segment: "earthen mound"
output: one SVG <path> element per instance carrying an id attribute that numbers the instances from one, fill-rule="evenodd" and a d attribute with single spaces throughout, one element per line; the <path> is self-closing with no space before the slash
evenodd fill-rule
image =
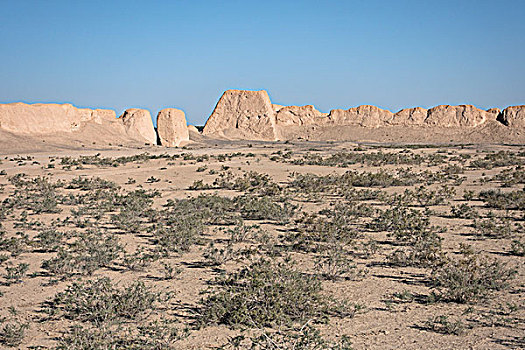
<path id="1" fill-rule="evenodd" d="M 508 107 L 501 112 L 498 117 L 498 121 L 499 121 L 505 125 L 516 128 L 525 128 L 525 104 L 520 106 L 512 106 Z"/>
<path id="2" fill-rule="evenodd" d="M 151 144 L 155 145 L 157 142 L 157 136 L 153 124 L 151 117 L 150 112 L 144 109 L 132 108 L 126 110 L 120 118 L 126 130 L 127 134 L 131 137 L 135 139 L 142 140 Z"/>
<path id="3" fill-rule="evenodd" d="M 224 136 L 228 138 L 235 139 L 272 140 L 277 140 L 276 126 L 276 115 L 267 92 L 262 90 L 257 91 L 228 90 L 223 94 L 205 125 L 203 132 L 204 135 L 209 135 Z"/>
<path id="4" fill-rule="evenodd" d="M 167 108 L 160 111 L 157 116 L 157 131 L 161 145 L 169 147 L 177 147 L 184 141 L 189 141 L 189 134 L 186 120 L 184 112 L 181 110 L 173 108 Z"/>
<path id="5" fill-rule="evenodd" d="M 91 122 L 102 124 L 104 121 L 115 120 L 115 112 L 111 110 L 97 109 L 77 108 L 70 104 L 39 104 L 11 103 L 11 104 L 0 104 L 0 128 L 6 131 L 18 134 L 32 134 L 36 135 L 57 133 L 60 132 L 71 132 L 79 130 L 86 123 Z"/>
<path id="6" fill-rule="evenodd" d="M 347 110 L 337 109 L 331 110 L 328 116 L 330 124 L 341 125 L 355 125 L 367 127 L 379 127 L 385 125 L 387 121 L 392 119 L 393 115 L 390 111 L 381 109 L 375 106 L 366 105 L 355 107 Z"/>

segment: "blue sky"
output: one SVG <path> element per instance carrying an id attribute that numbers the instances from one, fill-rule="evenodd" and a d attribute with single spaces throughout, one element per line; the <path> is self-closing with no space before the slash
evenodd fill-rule
<path id="1" fill-rule="evenodd" d="M 403 107 L 469 103 L 484 108 L 525 104 L 525 1 L 426 1 L 245 1 L 96 1 L 48 1 L 0 0 L 0 102 L 69 102 L 79 106 L 115 109 L 120 114 L 125 108 L 136 107 L 148 108 L 154 116 L 163 107 L 183 108 L 190 123 L 200 125 L 205 122 L 223 91 L 230 89 L 267 89 L 274 103 L 289 105 L 313 104 L 322 111 L 370 103 L 396 112 Z"/>

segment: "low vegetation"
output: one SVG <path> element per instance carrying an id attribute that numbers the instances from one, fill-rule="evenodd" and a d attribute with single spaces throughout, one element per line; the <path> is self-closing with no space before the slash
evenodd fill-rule
<path id="1" fill-rule="evenodd" d="M 399 347 L 398 335 L 415 344 L 447 347 L 452 339 L 459 348 L 478 341 L 489 349 L 507 343 L 516 349 L 522 345 L 524 240 L 523 151 L 503 145 L 503 152 L 482 149 L 475 146 L 380 146 L 296 143 L 248 144 L 249 152 L 218 153 L 187 149 L 109 157 L 102 153 L 72 157 L 49 157 L 24 155 L 3 159 L 0 169 L 0 249 L 0 321 L 0 347 L 66 349 L 175 349 L 184 348 L 221 349 L 329 349 L 374 348 L 376 338 L 382 347 Z"/>

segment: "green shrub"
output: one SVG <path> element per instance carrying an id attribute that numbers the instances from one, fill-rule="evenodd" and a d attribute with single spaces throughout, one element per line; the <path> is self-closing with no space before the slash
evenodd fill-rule
<path id="1" fill-rule="evenodd" d="M 478 217 L 479 215 L 476 210 L 472 207 L 465 203 L 464 203 L 457 206 L 452 206 L 451 209 L 451 216 L 455 218 L 469 219 L 473 219 Z"/>
<path id="2" fill-rule="evenodd" d="M 437 190 L 429 190 L 424 186 L 420 186 L 415 190 L 413 195 L 420 206 L 426 207 L 431 206 L 441 205 L 454 196 L 456 192 L 455 192 L 454 188 L 444 185 Z"/>
<path id="3" fill-rule="evenodd" d="M 200 320 L 201 324 L 222 324 L 233 326 L 263 327 L 268 326 L 291 325 L 297 322 L 303 322 L 309 319 L 319 320 L 329 315 L 329 299 L 321 294 L 321 283 L 317 278 L 303 274 L 288 263 L 277 263 L 266 260 L 260 260 L 237 272 L 231 273 L 219 279 L 216 283 L 217 287 L 207 291 L 208 296 L 201 300 L 201 313 Z"/>
<path id="4" fill-rule="evenodd" d="M 269 196 L 261 197 L 249 195 L 244 196 L 235 197 L 234 201 L 236 209 L 244 219 L 253 220 L 269 220 L 281 223 L 287 223 L 293 215 L 297 207 L 291 203 L 287 201 L 281 204 L 274 202 Z"/>
<path id="5" fill-rule="evenodd" d="M 344 247 L 339 241 L 333 241 L 327 245 L 322 253 L 316 260 L 316 269 L 321 276 L 330 280 L 336 280 L 344 278 L 347 279 L 352 279 L 357 277 L 359 273 L 357 267 Z"/>
<path id="6" fill-rule="evenodd" d="M 161 221 L 153 226 L 153 244 L 157 245 L 160 250 L 165 253 L 172 252 L 182 253 L 187 251 L 195 244 L 200 242 L 204 229 L 204 225 L 201 219 L 194 215 L 190 215 L 186 214 L 185 216 L 173 216 Z"/>
<path id="7" fill-rule="evenodd" d="M 132 271 L 142 271 L 152 263 L 160 258 L 159 254 L 155 252 L 146 251 L 143 247 L 139 247 L 137 250 L 130 254 L 126 253 L 122 256 L 122 260 L 121 264 L 125 267 Z"/>
<path id="8" fill-rule="evenodd" d="M 6 273 L 5 278 L 8 284 L 19 283 L 22 281 L 22 280 L 26 275 L 29 268 L 29 264 L 25 263 L 19 263 L 18 265 L 14 266 L 7 266 L 6 269 Z"/>
<path id="9" fill-rule="evenodd" d="M 524 240 L 516 239 L 517 240 L 513 240 L 511 244 L 511 248 L 510 252 L 512 255 L 519 256 L 525 256 L 525 242 Z"/>
<path id="10" fill-rule="evenodd" d="M 204 252 L 203 255 L 206 265 L 211 266 L 219 266 L 235 258 L 237 253 L 234 249 L 232 242 L 228 240 L 228 243 L 224 247 L 220 248 L 215 246 L 215 245 L 212 241 Z"/>
<path id="11" fill-rule="evenodd" d="M 525 190 L 520 190 L 508 192 L 503 192 L 500 190 L 488 190 L 480 192 L 479 197 L 484 202 L 487 207 L 492 208 L 510 210 L 525 210 Z"/>
<path id="12" fill-rule="evenodd" d="M 298 251 L 311 252 L 325 251 L 327 244 L 338 242 L 344 245 L 350 245 L 358 236 L 358 231 L 352 226 L 355 222 L 354 212 L 345 206 L 336 206 L 331 213 L 326 213 L 330 216 L 327 218 L 314 215 L 304 215 L 296 220 L 297 226 L 297 230 L 287 233 L 282 240 L 291 244 L 291 248 Z"/>
<path id="13" fill-rule="evenodd" d="M 56 189 L 63 186 L 61 182 L 52 183 L 49 178 L 45 177 L 26 178 L 25 174 L 17 174 L 9 179 L 12 184 L 16 187 L 14 194 L 7 199 L 7 205 L 10 206 L 21 209 L 31 210 L 34 214 L 47 213 L 59 213 L 61 210 L 58 206 L 61 200 L 61 196 Z"/>
<path id="14" fill-rule="evenodd" d="M 58 250 L 64 243 L 65 245 L 65 239 L 69 238 L 69 234 L 60 232 L 53 228 L 45 228 L 38 233 L 35 237 L 34 243 L 41 251 L 46 252 L 54 252 Z"/>
<path id="15" fill-rule="evenodd" d="M 83 191 L 88 191 L 100 189 L 117 189 L 121 188 L 114 183 L 114 182 L 102 179 L 98 177 L 90 178 L 83 178 L 79 176 L 79 177 L 72 180 L 65 188 L 68 189 L 79 189 Z"/>
<path id="16" fill-rule="evenodd" d="M 194 190 L 192 191 L 203 190 L 207 190 L 215 188 L 215 187 L 208 184 L 205 184 L 202 179 L 198 180 L 194 180 L 194 182 L 188 188 L 188 190 Z"/>
<path id="17" fill-rule="evenodd" d="M 523 165 L 524 161 L 522 156 L 512 152 L 506 151 L 499 151 L 495 153 L 490 153 L 486 155 L 481 159 L 475 159 L 470 162 L 469 167 L 473 168 L 486 169 L 492 169 L 496 167 L 501 167 L 517 165 Z"/>
<path id="18" fill-rule="evenodd" d="M 15 347 L 19 346 L 22 342 L 25 336 L 25 331 L 29 328 L 29 324 L 25 323 L 21 323 L 20 321 L 15 321 L 17 322 L 13 322 L 5 323 L 0 330 L 0 344 L 4 345 L 8 347 Z"/>
<path id="19" fill-rule="evenodd" d="M 68 249 L 60 248 L 56 257 L 42 261 L 42 267 L 52 274 L 57 274 L 66 277 L 76 272 L 91 275 L 97 270 L 103 267 L 109 267 L 115 260 L 119 258 L 123 251 L 123 247 L 121 246 L 117 237 L 104 231 L 92 230 L 88 230 L 90 231 L 77 233 L 73 242 L 68 244 Z"/>
<path id="20" fill-rule="evenodd" d="M 175 327 L 172 321 L 163 319 L 159 321 L 153 321 L 141 326 L 115 329 L 103 326 L 94 328 L 77 325 L 72 327 L 62 336 L 57 345 L 56 350 L 102 350 L 125 349 L 158 350 L 165 350 L 174 349 L 176 342 L 187 337 L 189 332 L 187 329 L 181 330 Z"/>
<path id="21" fill-rule="evenodd" d="M 519 230 L 509 219 L 497 217 L 491 214 L 488 218 L 474 221 L 473 226 L 475 230 L 474 234 L 482 238 L 507 238 L 513 236 Z"/>
<path id="22" fill-rule="evenodd" d="M 460 320 L 450 321 L 448 316 L 442 315 L 432 317 L 427 320 L 422 328 L 428 330 L 439 333 L 443 334 L 447 334 L 460 335 L 464 332 L 465 328 L 464 323 Z"/>
<path id="23" fill-rule="evenodd" d="M 443 228 L 431 226 L 428 212 L 411 209 L 400 205 L 381 211 L 380 215 L 369 224 L 369 228 L 378 231 L 387 231 L 387 235 L 395 238 L 397 243 L 405 246 L 397 249 L 388 256 L 388 262 L 393 265 L 402 266 L 406 266 L 427 267 L 441 264 L 443 260 L 443 254 L 441 244 L 442 239 L 438 234 Z"/>
<path id="24" fill-rule="evenodd" d="M 415 241 L 407 247 L 399 248 L 387 256 L 387 261 L 390 265 L 399 266 L 426 267 L 432 267 L 441 265 L 444 261 L 445 257 L 441 244 L 441 239 L 436 236 L 427 236 Z"/>
<path id="25" fill-rule="evenodd" d="M 462 246 L 461 257 L 456 259 L 450 259 L 443 265 L 433 270 L 432 275 L 432 282 L 434 287 L 437 291 L 439 299 L 446 301 L 451 301 L 461 303 L 475 302 L 483 299 L 490 295 L 491 292 L 501 290 L 507 288 L 509 280 L 513 278 L 516 272 L 515 270 L 507 268 L 506 264 L 502 263 L 496 259 L 492 260 L 483 257 L 478 253 L 473 252 L 471 248 Z"/>
<path id="26" fill-rule="evenodd" d="M 259 335 L 255 335 L 248 338 L 243 335 L 230 338 L 228 343 L 218 348 L 218 350 L 237 349 L 268 350 L 283 350 L 287 349 L 300 350 L 351 350 L 351 343 L 348 337 L 344 336 L 339 340 L 335 341 L 329 341 L 324 339 L 320 334 L 319 330 L 310 325 L 306 324 L 302 328 L 287 330 L 269 331 L 265 330 Z"/>
<path id="27" fill-rule="evenodd" d="M 107 277 L 84 282 L 75 282 L 67 287 L 67 289 L 63 292 L 56 294 L 54 298 L 48 302 L 46 311 L 53 315 L 61 315 L 69 319 L 98 324 L 121 319 L 135 320 L 144 316 L 147 312 L 156 309 L 155 303 L 160 299 L 160 294 L 152 291 L 142 282 L 135 282 L 123 288 L 116 288 Z"/>

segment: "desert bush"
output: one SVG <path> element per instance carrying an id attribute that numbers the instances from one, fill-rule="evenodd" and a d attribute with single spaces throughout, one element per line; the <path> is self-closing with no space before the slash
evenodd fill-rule
<path id="1" fill-rule="evenodd" d="M 474 191 L 470 190 L 465 190 L 467 191 L 464 191 L 463 195 L 463 199 L 467 201 L 469 201 L 473 200 L 474 196 Z"/>
<path id="2" fill-rule="evenodd" d="M 64 187 L 67 189 L 78 189 L 84 191 L 89 191 L 99 189 L 120 189 L 114 182 L 102 179 L 98 177 L 90 178 L 84 178 L 80 177 L 71 180 L 69 184 Z"/>
<path id="3" fill-rule="evenodd" d="M 233 243 L 238 243 L 243 242 L 256 235 L 257 235 L 260 230 L 260 225 L 246 225 L 243 220 L 239 220 L 233 228 L 228 228 L 225 232 L 229 237 L 229 241 Z"/>
<path id="4" fill-rule="evenodd" d="M 212 241 L 208 246 L 204 252 L 203 257 L 206 265 L 211 266 L 219 266 L 233 259 L 237 256 L 238 252 L 234 250 L 233 243 L 230 241 L 223 247 L 217 247 Z"/>
<path id="5" fill-rule="evenodd" d="M 484 219 L 477 219 L 473 221 L 474 235 L 475 235 L 481 238 L 507 238 L 513 236 L 522 227 L 517 227 L 510 219 L 495 216 L 492 214 L 490 212 L 488 217 Z"/>
<path id="6" fill-rule="evenodd" d="M 19 346 L 22 342 L 25 336 L 25 332 L 29 327 L 29 323 L 23 323 L 19 321 L 12 322 L 8 322 L 4 324 L 0 329 L 0 344 L 1 344 L 7 347 L 15 347 Z"/>
<path id="7" fill-rule="evenodd" d="M 451 187 L 444 185 L 435 191 L 426 189 L 427 188 L 423 186 L 419 186 L 414 192 L 414 197 L 419 204 L 424 207 L 430 206 L 441 205 L 445 203 L 454 196 L 456 192 L 453 187 Z"/>
<path id="8" fill-rule="evenodd" d="M 519 166 L 514 169 L 505 169 L 491 179 L 491 181 L 497 181 L 501 182 L 501 187 L 511 187 L 516 185 L 525 183 L 525 172 L 522 166 Z"/>
<path id="9" fill-rule="evenodd" d="M 48 177 L 42 177 L 28 178 L 23 174 L 18 174 L 8 179 L 15 187 L 15 192 L 3 203 L 16 208 L 30 210 L 35 214 L 46 213 L 59 213 L 61 210 L 58 206 L 61 200 L 61 197 L 57 190 L 58 188 L 63 186 L 63 183 L 59 182 L 52 183 Z"/>
<path id="10" fill-rule="evenodd" d="M 165 218 L 152 226 L 152 243 L 158 246 L 158 249 L 165 254 L 172 252 L 180 253 L 188 251 L 193 245 L 200 242 L 204 229 L 203 220 L 196 215 L 186 214 L 182 216 L 173 216 Z"/>
<path id="11" fill-rule="evenodd" d="M 216 194 L 202 194 L 197 197 L 186 199 L 169 200 L 166 204 L 167 210 L 159 214 L 163 217 L 191 217 L 201 221 L 205 224 L 234 224 L 239 220 L 240 216 L 236 211 L 236 207 L 233 199 L 227 197 L 223 197 Z M 159 218 L 153 218 L 156 222 Z"/>
<path id="12" fill-rule="evenodd" d="M 181 274 L 183 270 L 180 268 L 178 268 L 169 263 L 165 262 L 163 262 L 162 265 L 164 274 L 163 278 L 166 280 L 170 280 L 175 278 L 176 276 Z"/>
<path id="13" fill-rule="evenodd" d="M 79 270 L 90 275 L 99 268 L 103 267 L 107 267 L 122 254 L 123 248 L 120 244 L 118 239 L 116 236 L 97 231 L 89 231 L 85 234 L 82 234 L 71 246 L 71 250 L 74 255 L 74 259 Z"/>
<path id="14" fill-rule="evenodd" d="M 386 195 L 384 191 L 380 190 L 362 189 L 360 190 L 355 188 L 346 188 L 342 189 L 341 193 L 344 198 L 348 201 L 356 202 L 372 200 L 380 200 L 378 201 L 384 200 Z"/>
<path id="15" fill-rule="evenodd" d="M 6 275 L 4 276 L 6 280 L 7 284 L 20 283 L 22 280 L 26 275 L 29 268 L 29 264 L 25 263 L 19 263 L 18 265 L 12 266 L 7 266 L 6 269 Z"/>
<path id="16" fill-rule="evenodd" d="M 354 164 L 362 164 L 370 166 L 381 166 L 389 164 L 394 165 L 419 165 L 425 161 L 436 163 L 439 156 L 433 155 L 421 155 L 410 152 L 389 152 L 387 153 L 381 151 L 377 152 L 364 153 L 352 152 L 340 152 L 324 157 L 322 155 L 313 153 L 308 153 L 301 158 L 290 161 L 292 164 L 301 165 L 317 165 L 337 167 L 347 167 Z"/>
<path id="17" fill-rule="evenodd" d="M 394 207 L 380 211 L 379 216 L 369 223 L 367 227 L 375 231 L 386 231 L 388 235 L 393 236 L 400 241 L 408 244 L 422 236 L 427 236 L 436 231 L 438 229 L 430 225 L 429 212 L 412 209 L 404 206 L 394 206 Z"/>
<path id="18" fill-rule="evenodd" d="M 354 187 L 379 187 L 402 186 L 410 186 L 423 180 L 420 174 L 413 173 L 410 169 L 398 169 L 394 174 L 381 169 L 377 172 L 366 172 L 348 171 L 341 175 L 335 175 L 333 174 L 321 176 L 312 174 L 304 174 L 292 173 L 289 183 L 289 187 L 301 192 L 310 193 L 326 192 L 331 193 L 344 193 L 346 189 Z"/>
<path id="19" fill-rule="evenodd" d="M 147 267 L 160 258 L 160 253 L 156 252 L 147 251 L 144 247 L 140 247 L 132 253 L 127 253 L 123 254 L 121 264 L 128 269 L 132 271 L 143 271 Z"/>
<path id="20" fill-rule="evenodd" d="M 57 256 L 42 262 L 42 268 L 46 270 L 51 274 L 67 277 L 76 272 L 78 273 L 90 275 L 100 268 L 110 266 L 115 260 L 119 258 L 123 251 L 123 247 L 121 246 L 117 237 L 102 231 L 90 230 L 89 231 L 76 233 L 75 240 L 68 244 L 68 249 L 59 249 Z"/>
<path id="21" fill-rule="evenodd" d="M 32 242 L 38 249 L 44 252 L 54 252 L 58 250 L 61 246 L 65 244 L 65 240 L 71 236 L 67 233 L 63 233 L 53 228 L 45 228 L 39 232 L 35 237 L 35 238 Z"/>
<path id="22" fill-rule="evenodd" d="M 521 210 L 525 209 L 525 190 L 520 190 L 508 192 L 503 192 L 500 190 L 487 190 L 485 191 L 481 191 L 479 195 L 480 199 L 484 202 L 487 207 L 492 208 L 510 210 Z"/>
<path id="23" fill-rule="evenodd" d="M 112 223 L 118 228 L 126 232 L 132 233 L 136 233 L 140 231 L 142 227 L 143 219 L 147 217 L 150 213 L 151 207 L 153 200 L 152 198 L 160 196 L 159 191 L 147 191 L 140 189 L 129 192 L 122 196 L 117 196 L 117 205 L 120 209 L 119 214 L 112 215 Z"/>
<path id="24" fill-rule="evenodd" d="M 230 171 L 219 174 L 218 179 L 217 177 L 212 185 L 216 188 L 220 188 L 234 190 L 251 193 L 256 193 L 265 196 L 280 196 L 283 192 L 283 188 L 273 181 L 270 175 L 251 171 L 245 173 L 241 176 L 235 177 Z"/>
<path id="25" fill-rule="evenodd" d="M 72 253 L 61 248 L 58 251 L 58 252 L 56 257 L 48 259 L 42 261 L 41 267 L 45 270 L 51 275 L 57 275 L 63 277 L 67 277 L 75 273 L 77 267 L 76 260 Z"/>
<path id="26" fill-rule="evenodd" d="M 379 243 L 379 242 L 373 239 L 369 239 L 366 241 L 361 243 L 361 253 L 365 258 L 369 258 L 375 255 L 382 250 L 382 248 Z"/>
<path id="27" fill-rule="evenodd" d="M 119 288 L 113 285 L 108 277 L 82 282 L 75 282 L 68 286 L 64 292 L 57 293 L 52 299 L 46 302 L 44 310 L 52 316 L 60 315 L 69 319 L 96 324 L 100 324 L 120 319 L 137 320 L 156 308 L 156 302 L 160 300 L 160 294 L 153 291 L 142 282 L 135 282 L 123 288 Z"/>
<path id="28" fill-rule="evenodd" d="M 268 220 L 280 223 L 288 223 L 297 208 L 297 207 L 287 200 L 282 203 L 278 203 L 274 201 L 268 196 L 260 197 L 252 195 L 245 195 L 243 196 L 235 197 L 234 201 L 236 209 L 244 219 L 253 220 Z"/>
<path id="29" fill-rule="evenodd" d="M 432 235 L 430 236 L 422 237 L 406 247 L 396 249 L 396 250 L 387 256 L 387 261 L 390 265 L 399 266 L 428 267 L 432 267 L 441 265 L 445 258 L 444 252 L 442 250 L 441 239 L 436 236 Z"/>
<path id="30" fill-rule="evenodd" d="M 136 155 L 118 157 L 114 158 L 108 157 L 101 157 L 100 153 L 90 156 L 81 156 L 77 158 L 67 157 L 61 158 L 60 164 L 65 167 L 65 166 L 92 165 L 99 167 L 116 167 L 132 162 L 143 162 L 148 161 L 154 159 L 162 159 L 173 160 L 178 159 L 181 155 L 176 154 L 174 155 L 163 154 L 157 155 L 152 155 L 148 153 L 134 154 Z"/>
<path id="31" fill-rule="evenodd" d="M 246 337 L 242 335 L 230 338 L 227 344 L 222 345 L 218 350 L 237 349 L 268 350 L 283 350 L 287 349 L 300 350 L 351 350 L 351 343 L 348 337 L 344 336 L 339 340 L 335 341 L 328 341 L 322 337 L 319 330 L 308 324 L 306 324 L 300 328 L 274 331 L 262 330 L 260 335 L 255 335 L 251 337 Z"/>
<path id="32" fill-rule="evenodd" d="M 56 350 L 104 350 L 124 348 L 122 340 L 118 336 L 117 332 L 111 330 L 106 327 L 100 327 L 90 328 L 79 325 L 71 326 L 70 329 L 61 336 L 55 349 Z"/>
<path id="33" fill-rule="evenodd" d="M 237 272 L 227 274 L 216 282 L 217 287 L 205 292 L 209 295 L 201 300 L 200 324 L 223 324 L 231 326 L 263 327 L 268 326 L 291 325 L 297 322 L 303 322 L 309 319 L 319 320 L 330 315 L 329 299 L 321 294 L 321 283 L 317 278 L 303 274 L 297 270 L 289 263 L 278 263 L 265 260 L 259 260 Z"/>
<path id="34" fill-rule="evenodd" d="M 517 240 L 513 240 L 511 244 L 510 254 L 517 256 L 525 256 L 525 241 L 520 239 L 515 239 Z"/>
<path id="35" fill-rule="evenodd" d="M 7 237 L 6 232 L 0 229 L 0 251 L 6 251 L 10 252 L 13 257 L 19 256 L 22 253 L 27 250 L 30 243 L 27 234 L 20 232 L 16 232 L 16 236 Z"/>
<path id="36" fill-rule="evenodd" d="M 198 180 L 194 180 L 194 181 L 188 188 L 188 190 L 195 190 L 193 191 L 200 190 L 205 190 L 214 189 L 215 187 L 211 185 L 207 184 L 206 185 L 202 179 Z"/>
<path id="37" fill-rule="evenodd" d="M 437 234 L 444 229 L 430 225 L 429 213 L 400 206 L 397 206 L 380 212 L 380 215 L 369 224 L 369 228 L 378 231 L 387 231 L 387 236 L 392 236 L 396 239 L 396 243 L 404 245 L 404 247 L 397 249 L 388 256 L 388 262 L 393 265 L 402 266 L 412 266 L 427 267 L 441 264 L 443 260 L 443 254 L 441 246 L 442 238 Z"/>
<path id="38" fill-rule="evenodd" d="M 492 169 L 498 167 L 521 165 L 525 164 L 523 157 L 515 153 L 507 151 L 500 151 L 496 153 L 490 153 L 486 155 L 482 158 L 475 159 L 470 162 L 469 167 L 473 168 L 484 169 Z"/>
<path id="39" fill-rule="evenodd" d="M 319 275 L 328 280 L 349 279 L 354 279 L 359 276 L 360 271 L 357 268 L 357 266 L 350 257 L 350 255 L 346 250 L 344 246 L 341 242 L 334 240 L 325 246 L 325 248 L 321 254 L 317 257 L 315 265 Z"/>
<path id="40" fill-rule="evenodd" d="M 293 250 L 308 252 L 321 252 L 327 249 L 327 245 L 334 242 L 338 242 L 344 245 L 350 245 L 358 237 L 358 233 L 354 226 L 355 222 L 355 218 L 352 211 L 341 205 L 335 207 L 329 217 L 305 214 L 296 220 L 297 228 L 294 232 L 287 233 L 283 238 L 282 236 L 283 241 L 289 243 Z"/>
<path id="41" fill-rule="evenodd" d="M 132 349 L 157 350 L 165 350 L 174 349 L 176 342 L 188 336 L 190 330 L 177 328 L 171 320 L 162 319 L 162 320 L 151 321 L 144 325 L 140 325 L 136 327 L 120 327 L 115 329 L 106 326 L 96 327 L 89 327 L 78 325 L 72 326 L 68 331 L 64 333 L 57 345 L 56 350 L 87 350 Z"/>
<path id="42" fill-rule="evenodd" d="M 432 273 L 432 282 L 434 287 L 437 291 L 437 297 L 441 300 L 462 303 L 476 302 L 489 296 L 491 292 L 501 290 L 507 288 L 509 280 L 513 278 L 516 272 L 515 270 L 509 268 L 503 263 L 496 259 L 492 260 L 484 257 L 479 254 L 474 252 L 470 247 L 462 246 L 461 251 L 461 257 L 454 259 L 448 259 L 446 263 L 441 266 L 434 269 Z"/>
<path id="43" fill-rule="evenodd" d="M 450 321 L 448 316 L 444 315 L 440 315 L 433 317 L 429 318 L 424 324 L 422 328 L 428 330 L 438 333 L 445 334 L 461 335 L 465 330 L 465 324 L 459 319 L 455 321 Z"/>
<path id="44" fill-rule="evenodd" d="M 332 218 L 333 220 L 346 227 L 351 224 L 356 224 L 359 219 L 368 218 L 374 215 L 375 211 L 373 207 L 366 203 L 351 202 L 347 203 L 337 203 L 333 208 L 322 210 L 318 213 L 325 215 L 329 218 Z"/>
<path id="45" fill-rule="evenodd" d="M 464 169 L 462 166 L 454 164 L 448 164 L 448 165 L 441 167 L 440 170 L 443 173 L 451 175 L 456 174 L 463 174 L 465 170 Z"/>
<path id="46" fill-rule="evenodd" d="M 470 219 L 474 219 L 478 217 L 479 217 L 479 215 L 477 211 L 472 207 L 465 203 L 460 204 L 460 205 L 451 207 L 451 216 L 455 218 Z"/>

